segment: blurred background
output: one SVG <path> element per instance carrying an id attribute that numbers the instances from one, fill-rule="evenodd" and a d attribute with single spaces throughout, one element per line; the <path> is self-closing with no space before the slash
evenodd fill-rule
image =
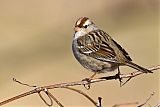
<path id="1" fill-rule="evenodd" d="M 150 67 L 159 63 L 159 53 L 158 26 L 158 0 L 103 0 L 99 1 L 83 0 L 12 0 L 1 0 L 0 3 L 0 101 L 1 101 L 16 95 L 32 89 L 28 87 L 20 85 L 12 81 L 13 77 L 25 83 L 40 86 L 58 83 L 81 80 L 92 75 L 92 72 L 90 72 L 85 69 L 77 62 L 72 53 L 71 47 L 74 24 L 79 17 L 86 16 L 92 19 L 96 24 L 98 26 L 112 36 L 117 42 L 123 46 L 130 55 L 135 63 L 145 67 Z M 157 104 L 160 99 L 159 82 L 160 82 L 159 78 L 160 74 L 156 71 L 154 74 L 142 75 L 132 79 L 129 83 L 122 87 L 119 86 L 119 81 L 117 80 L 103 82 L 91 85 L 91 89 L 87 90 L 82 86 L 76 86 L 75 88 L 82 90 L 96 100 L 98 96 L 102 97 L 103 106 L 108 107 L 115 104 L 138 101 L 142 103 L 146 100 L 151 93 L 155 91 L 155 94 L 149 102 L 153 106 Z M 92 104 L 82 96 L 74 92 L 63 89 L 57 89 L 50 91 L 67 107 L 92 107 Z M 32 95 L 5 105 L 4 107 L 42 107 L 46 106 L 40 99 L 38 95 Z M 135 71 L 127 67 L 121 67 L 121 72 L 123 73 Z M 106 73 L 101 75 L 97 75 L 97 77 L 102 76 L 112 75 L 118 72 Z M 53 107 L 58 107 L 55 103 Z"/>

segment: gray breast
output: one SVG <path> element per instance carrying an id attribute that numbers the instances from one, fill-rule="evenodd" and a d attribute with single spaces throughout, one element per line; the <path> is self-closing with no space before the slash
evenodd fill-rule
<path id="1" fill-rule="evenodd" d="M 79 62 L 80 59 L 80 54 L 77 49 L 77 40 L 75 38 L 72 43 L 72 50 L 75 57 Z"/>

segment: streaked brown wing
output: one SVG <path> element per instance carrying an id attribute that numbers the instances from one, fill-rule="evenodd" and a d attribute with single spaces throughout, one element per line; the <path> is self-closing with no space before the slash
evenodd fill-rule
<path id="1" fill-rule="evenodd" d="M 132 61 L 132 60 L 127 52 L 115 41 L 111 38 L 108 34 L 101 30 L 98 31 L 99 33 L 100 34 L 104 37 L 102 38 L 106 38 L 105 39 L 103 44 L 108 44 L 109 46 L 107 47 L 111 48 L 116 54 L 115 53 L 115 57 L 116 55 L 118 60 L 120 57 L 121 60 Z M 117 55 L 118 53 L 118 57 Z M 124 58 L 126 59 L 123 59 Z"/>
<path id="2" fill-rule="evenodd" d="M 94 34 L 95 32 L 92 32 L 88 34 L 80 37 L 77 40 L 77 41 L 79 48 L 79 52 L 86 55 L 96 59 L 98 60 L 113 62 L 117 62 L 116 55 L 113 49 L 104 41 L 103 37 L 95 36 L 95 34 Z"/>
<path id="3" fill-rule="evenodd" d="M 132 61 L 132 60 L 129 55 L 117 42 L 112 39 L 112 40 L 118 48 L 126 58 L 127 59 L 130 61 Z"/>

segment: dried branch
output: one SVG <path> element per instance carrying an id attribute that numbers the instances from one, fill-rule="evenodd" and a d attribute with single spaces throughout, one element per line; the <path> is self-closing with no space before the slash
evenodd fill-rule
<path id="1" fill-rule="evenodd" d="M 148 102 L 155 93 L 154 91 L 153 94 L 152 92 L 148 98 L 147 98 L 145 102 L 137 106 L 138 107 L 142 107 L 148 103 Z"/>
<path id="2" fill-rule="evenodd" d="M 126 106 L 131 106 L 136 105 L 139 103 L 137 102 L 130 102 L 128 103 L 116 104 L 111 107 L 115 107 Z"/>
<path id="3" fill-rule="evenodd" d="M 137 107 L 142 107 L 146 105 L 155 93 L 154 91 L 153 93 L 151 93 L 149 97 L 146 99 L 144 103 L 140 104 L 138 103 L 140 102 L 132 102 L 126 103 L 116 104 L 111 107 L 119 107 L 123 106 L 121 107 L 126 106 L 133 106 L 133 105 Z M 157 107 L 159 106 L 154 106 Z M 157 103 L 157 105 L 158 105 L 158 104 Z M 150 105 L 150 107 L 151 107 L 151 106 Z"/>
<path id="4" fill-rule="evenodd" d="M 85 97 L 97 107 L 101 107 L 102 106 L 98 106 L 100 105 L 89 96 L 85 93 L 80 90 L 74 88 L 68 87 L 64 87 L 67 89 L 77 92 Z"/>
<path id="5" fill-rule="evenodd" d="M 117 74 L 113 76 L 102 77 L 100 78 L 95 78 L 91 80 L 89 81 L 91 82 L 85 81 L 79 81 L 71 82 L 56 84 L 45 86 L 40 87 L 32 86 L 28 85 L 31 87 L 36 87 L 36 88 L 32 90 L 21 94 L 11 98 L 3 101 L 1 103 L 0 101 L 0 106 L 1 106 L 8 103 L 26 96 L 31 95 L 33 94 L 42 92 L 42 91 L 46 93 L 48 96 L 49 97 L 59 104 L 60 107 L 63 107 L 63 105 L 61 105 L 61 104 L 57 99 L 53 99 L 55 98 L 51 93 L 50 94 L 48 90 L 50 89 L 61 88 L 68 88 L 70 86 L 85 85 L 86 85 L 90 84 L 104 81 L 109 80 L 113 80 L 121 78 L 121 79 L 126 78 L 130 79 L 139 75 L 144 74 L 144 73 L 136 71 L 136 72 L 129 73 L 127 74 L 123 74 L 117 75 Z M 151 67 L 150 66 L 149 70 L 154 71 L 160 69 L 160 65 L 155 66 Z M 99 105 L 101 105 L 101 100 L 99 100 Z M 20 82 L 17 82 L 24 85 L 27 85 Z M 90 101 L 93 103 L 91 100 Z M 51 103 L 50 105 L 52 105 Z"/>
<path id="6" fill-rule="evenodd" d="M 155 107 L 160 107 L 160 103 L 159 103 L 154 106 Z"/>
<path id="7" fill-rule="evenodd" d="M 85 97 L 97 107 L 101 107 L 102 105 L 101 104 L 102 98 L 100 97 L 98 97 L 98 102 L 95 101 L 89 96 L 85 93 L 80 90 L 74 88 L 68 87 L 64 87 L 67 89 L 77 92 Z"/>
<path id="8" fill-rule="evenodd" d="M 44 99 L 40 92 L 38 93 L 43 102 L 48 106 L 52 106 L 53 105 L 53 101 L 51 97 L 48 93 L 49 93 L 47 89 L 45 92 L 44 90 L 45 93 L 48 97 L 50 101 L 50 104 Z"/>
<path id="9" fill-rule="evenodd" d="M 63 104 L 58 101 L 60 100 L 56 100 L 58 99 L 52 95 L 54 94 L 52 94 L 47 90 L 48 95 L 61 107 L 65 107 L 62 105 Z"/>

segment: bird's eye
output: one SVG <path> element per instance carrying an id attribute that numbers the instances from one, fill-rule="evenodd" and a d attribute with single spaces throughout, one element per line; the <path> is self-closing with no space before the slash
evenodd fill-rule
<path id="1" fill-rule="evenodd" d="M 85 25 L 84 28 L 87 28 L 89 26 Z"/>

